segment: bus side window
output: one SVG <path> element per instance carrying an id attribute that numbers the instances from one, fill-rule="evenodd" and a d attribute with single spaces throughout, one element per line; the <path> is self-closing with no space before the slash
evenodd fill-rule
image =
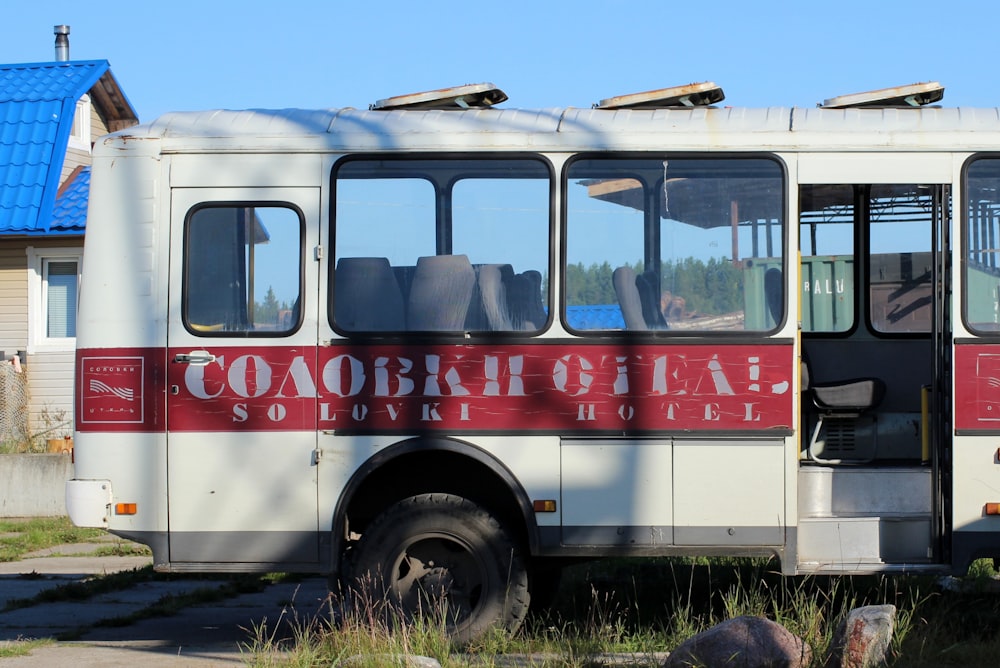
<path id="1" fill-rule="evenodd" d="M 503 178 L 474 177 L 457 180 L 452 188 L 451 208 L 453 252 L 468 255 L 478 276 L 472 306 L 466 325 L 468 330 L 493 332 L 512 331 L 532 332 L 540 330 L 547 322 L 546 299 L 541 271 L 548 266 L 549 248 L 549 182 L 547 172 L 535 161 L 512 162 Z"/>
<path id="2" fill-rule="evenodd" d="M 995 336 L 1000 330 L 1000 194 L 1000 160 L 991 157 L 978 159 L 970 163 L 967 169 L 966 205 L 967 227 L 963 242 L 965 246 L 963 267 L 965 284 L 964 319 L 969 328 L 982 335 Z"/>
<path id="3" fill-rule="evenodd" d="M 301 220 L 297 211 L 285 206 L 234 205 L 210 206 L 196 208 L 189 216 L 186 225 L 184 272 L 184 323 L 192 333 L 207 335 L 223 335 L 240 332 L 267 335 L 285 334 L 297 328 L 300 320 L 301 288 Z"/>
<path id="4" fill-rule="evenodd" d="M 565 321 L 570 329 L 584 332 L 614 330 L 680 332 L 709 331 L 772 332 L 779 323 L 767 309 L 763 282 L 766 269 L 784 267 L 783 171 L 777 163 L 767 158 L 617 157 L 582 157 L 571 162 L 566 171 L 566 222 Z"/>
<path id="5" fill-rule="evenodd" d="M 538 332 L 546 325 L 548 291 L 541 271 L 549 267 L 551 215 L 551 172 L 545 162 L 534 158 L 494 159 L 414 158 L 386 160 L 383 156 L 373 159 L 360 157 L 344 160 L 333 169 L 335 210 L 333 222 L 334 261 L 355 257 L 381 258 L 388 262 L 396 280 L 406 315 L 390 329 L 387 323 L 357 320 L 349 307 L 333 306 L 333 323 L 341 332 L 449 332 L 453 333 Z M 333 298 L 343 300 L 360 288 L 332 287 Z M 386 290 L 381 281 L 377 293 Z"/>

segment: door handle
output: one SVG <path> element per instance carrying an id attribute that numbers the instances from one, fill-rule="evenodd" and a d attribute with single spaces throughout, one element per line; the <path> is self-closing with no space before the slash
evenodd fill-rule
<path id="1" fill-rule="evenodd" d="M 216 356 L 206 351 L 193 351 L 186 354 L 182 353 L 176 354 L 173 359 L 174 363 L 190 364 L 196 366 L 204 366 L 216 360 Z"/>

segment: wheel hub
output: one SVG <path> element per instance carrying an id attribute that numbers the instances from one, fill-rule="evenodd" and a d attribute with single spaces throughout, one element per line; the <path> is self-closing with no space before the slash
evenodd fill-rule
<path id="1" fill-rule="evenodd" d="M 429 605 L 436 608 L 445 608 L 453 622 L 468 616 L 478 603 L 482 589 L 483 573 L 478 561 L 463 545 L 444 538 L 426 538 L 410 545 L 397 561 L 397 565 L 393 572 L 395 589 L 401 601 L 406 608 L 413 610 Z"/>

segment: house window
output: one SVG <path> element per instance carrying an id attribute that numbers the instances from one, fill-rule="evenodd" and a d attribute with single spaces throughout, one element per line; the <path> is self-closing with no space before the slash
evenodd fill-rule
<path id="1" fill-rule="evenodd" d="M 91 103 L 88 95 L 85 95 L 77 101 L 75 111 L 74 118 L 69 141 L 69 147 L 83 151 L 90 152 L 91 148 Z"/>
<path id="2" fill-rule="evenodd" d="M 75 346 L 78 300 L 82 260 L 82 248 L 36 248 L 28 247 L 29 284 L 29 353 L 35 349 L 58 350 L 72 350 Z"/>
<path id="3" fill-rule="evenodd" d="M 79 279 L 78 261 L 70 259 L 43 259 L 43 283 L 45 318 L 45 338 L 73 338 L 76 334 L 76 308 Z"/>

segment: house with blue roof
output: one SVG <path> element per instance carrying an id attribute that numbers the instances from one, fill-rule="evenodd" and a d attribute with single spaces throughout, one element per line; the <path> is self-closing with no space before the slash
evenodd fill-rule
<path id="1" fill-rule="evenodd" d="M 57 26 L 57 60 L 52 62 L 0 65 L 0 354 L 11 364 L 15 355 L 27 387 L 24 433 L 51 438 L 72 434 L 76 313 L 78 288 L 85 275 L 83 249 L 90 178 L 91 150 L 97 137 L 138 124 L 137 115 L 114 78 L 107 60 L 68 61 L 68 43 L 64 49 L 66 60 L 60 60 L 60 27 L 68 34 L 66 26 Z"/>

